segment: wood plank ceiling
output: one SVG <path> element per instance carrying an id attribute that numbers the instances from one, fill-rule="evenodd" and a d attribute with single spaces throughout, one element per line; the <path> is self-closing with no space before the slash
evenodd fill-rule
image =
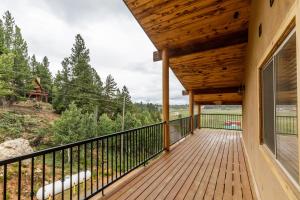
<path id="1" fill-rule="evenodd" d="M 244 63 L 246 52 L 248 25 L 250 6 L 250 0 L 123 0 L 128 7 L 157 49 L 158 51 L 154 53 L 154 62 L 161 59 L 161 50 L 167 48 L 170 56 L 170 66 L 173 71 L 186 90 L 194 90 L 210 88 L 223 88 L 234 87 L 241 88 L 243 81 Z M 214 94 L 197 94 L 193 96 L 198 103 L 212 103 L 216 102 L 221 103 L 228 104 L 232 102 L 240 104 L 242 100 L 241 93 L 226 93 L 222 94 L 218 93 Z"/>

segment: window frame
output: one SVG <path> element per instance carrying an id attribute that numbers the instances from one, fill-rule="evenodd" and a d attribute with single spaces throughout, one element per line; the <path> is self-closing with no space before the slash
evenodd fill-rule
<path id="1" fill-rule="evenodd" d="M 298 181 L 294 179 L 290 173 L 282 163 L 278 160 L 277 153 L 277 148 L 276 125 L 276 92 L 277 76 L 276 78 L 277 73 L 275 64 L 276 58 L 278 54 L 293 35 L 294 33 L 296 36 L 296 56 L 297 54 L 299 49 L 297 48 L 299 45 L 297 42 L 297 31 L 296 26 L 292 26 L 294 27 L 289 27 L 286 31 L 282 36 L 275 47 L 271 50 L 264 62 L 263 62 L 259 68 L 259 102 L 260 110 L 259 108 L 260 115 L 259 113 L 260 129 L 259 140 L 260 146 L 263 146 L 268 155 L 284 173 L 293 184 L 296 188 L 300 189 L 300 176 L 299 174 Z M 263 79 L 262 75 L 264 71 L 273 60 L 272 69 L 273 67 L 273 99 L 274 107 L 273 111 L 274 117 L 273 131 L 274 137 L 274 143 L 275 153 L 273 153 L 269 146 L 264 142 L 264 115 L 263 102 L 264 98 L 263 89 Z M 297 139 L 298 141 L 298 145 L 300 144 L 300 139 L 298 131 L 300 127 L 299 121 L 300 121 L 298 113 L 300 113 L 298 109 L 300 104 L 297 97 L 296 109 L 297 115 L 297 129 L 298 135 Z M 297 75 L 297 96 L 300 95 L 298 92 L 298 87 L 300 83 L 298 80 L 298 73 Z M 298 162 L 300 162 L 300 153 L 299 151 L 300 147 L 298 146 Z M 297 57 L 296 57 L 297 65 L 297 71 L 300 64 Z M 298 170 L 300 175 L 300 164 Z"/>

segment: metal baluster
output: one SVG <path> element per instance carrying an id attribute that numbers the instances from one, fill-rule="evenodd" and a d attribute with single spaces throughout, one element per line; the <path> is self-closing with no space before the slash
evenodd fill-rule
<path id="1" fill-rule="evenodd" d="M 121 138 L 123 142 L 121 143 L 123 144 L 122 149 L 123 147 L 122 154 L 123 152 L 122 156 L 122 160 L 123 166 L 122 168 L 123 172 L 124 175 L 125 169 L 125 138 L 124 140 L 125 136 L 123 132 L 122 137 L 123 138 Z"/>
<path id="2" fill-rule="evenodd" d="M 106 141 L 106 173 L 107 179 L 106 186 L 108 184 L 109 180 L 109 173 L 108 175 L 109 171 L 108 173 L 109 163 L 109 159 L 108 152 L 109 146 L 108 148 L 109 144 L 109 141 L 107 136 Z"/>
<path id="3" fill-rule="evenodd" d="M 128 167 L 129 163 L 128 160 L 128 151 L 129 153 L 128 146 L 128 131 L 126 134 L 126 173 L 128 171 Z"/>
<path id="4" fill-rule="evenodd" d="M 151 127 L 153 126 L 149 127 L 151 132 L 150 131 L 151 135 L 151 153 L 150 157 L 153 155 L 154 151 L 154 136 L 153 127 Z"/>
<path id="5" fill-rule="evenodd" d="M 22 179 L 21 172 L 22 167 L 21 164 L 21 160 L 19 160 L 18 163 L 18 200 L 20 200 L 21 196 L 21 180 L 22 182 L 21 177 Z"/>
<path id="6" fill-rule="evenodd" d="M 137 166 L 137 160 L 138 162 L 137 157 L 137 150 L 138 152 L 137 145 L 137 131 L 134 131 L 135 145 L 135 166 Z"/>
<path id="7" fill-rule="evenodd" d="M 55 167 L 55 163 L 56 159 L 55 161 L 56 158 L 55 151 L 53 151 L 52 156 L 52 183 L 53 181 L 52 190 L 52 195 L 53 193 L 52 198 L 54 200 L 55 198 L 55 194 L 54 196 L 55 192 L 55 172 L 56 168 Z"/>
<path id="8" fill-rule="evenodd" d="M 138 158 L 139 162 L 139 166 L 141 163 L 141 129 L 139 129 L 138 132 L 138 150 L 139 154 Z"/>
<path id="9" fill-rule="evenodd" d="M 144 150 L 143 155 L 144 155 L 143 158 L 144 166 L 146 163 L 145 162 L 147 155 L 146 156 L 147 150 L 147 137 L 146 139 L 147 133 L 147 128 L 144 128 L 143 131 L 143 152 Z"/>
<path id="10" fill-rule="evenodd" d="M 91 163 L 90 161 L 91 165 L 90 168 L 91 166 L 91 195 L 93 192 L 93 140 L 91 143 L 91 152 L 90 150 L 91 156 Z"/>
<path id="11" fill-rule="evenodd" d="M 113 141 L 114 143 L 113 137 L 110 137 L 111 143 L 111 150 L 110 148 L 111 152 L 111 173 L 112 173 L 111 177 L 111 181 L 115 180 L 114 179 L 114 153 L 113 148 L 114 146 Z"/>
<path id="12" fill-rule="evenodd" d="M 7 166 L 5 163 L 4 168 L 4 173 L 3 188 L 3 200 L 6 200 L 7 194 L 6 195 L 7 191 Z"/>
<path id="13" fill-rule="evenodd" d="M 77 160 L 77 166 L 78 178 L 77 176 L 78 181 L 77 179 L 78 185 L 78 191 L 77 192 L 78 200 L 80 200 L 80 176 L 79 178 L 80 170 L 80 145 L 78 145 L 78 149 Z"/>
<path id="14" fill-rule="evenodd" d="M 71 183 L 73 183 L 72 179 L 73 169 L 73 149 L 71 146 L 70 151 L 70 200 L 72 200 L 73 193 L 72 192 L 73 184 Z"/>
<path id="15" fill-rule="evenodd" d="M 118 176 L 118 173 L 117 175 L 118 169 L 117 171 L 118 167 L 117 162 L 118 164 L 117 160 L 118 162 L 118 152 L 117 154 L 118 148 L 117 150 L 118 142 L 118 135 L 116 135 L 115 138 L 115 155 L 116 153 L 115 158 L 115 165 L 116 171 L 115 172 L 116 176 L 115 174 L 117 180 Z"/>
<path id="16" fill-rule="evenodd" d="M 86 199 L 87 189 L 86 177 L 87 165 L 87 146 L 85 142 L 84 145 L 84 175 L 85 173 L 84 180 L 84 196 Z"/>
<path id="17" fill-rule="evenodd" d="M 133 153 L 132 148 L 133 147 L 132 142 L 132 133 L 130 130 L 130 140 L 129 138 L 130 142 L 130 155 L 129 153 L 130 157 L 130 171 L 132 168 L 132 156 L 133 158 L 132 153 Z"/>
<path id="18" fill-rule="evenodd" d="M 45 154 L 43 154 L 42 159 L 42 163 L 43 167 L 42 165 L 43 170 L 42 175 L 42 199 L 45 199 Z"/>
<path id="19" fill-rule="evenodd" d="M 64 178 L 65 180 L 64 175 L 64 148 L 62 151 L 62 200 L 64 200 L 64 180 L 65 182 Z"/>
<path id="20" fill-rule="evenodd" d="M 96 179 L 97 179 L 96 183 L 97 191 L 99 188 L 99 140 L 97 140 L 96 147 L 96 158 L 97 156 L 96 161 Z"/>
<path id="21" fill-rule="evenodd" d="M 102 195 L 104 195 L 104 188 L 103 190 L 104 184 L 104 139 L 102 139 L 101 142 L 101 181 Z"/>
<path id="22" fill-rule="evenodd" d="M 31 200 L 33 200 L 34 196 L 34 157 L 32 157 L 31 160 L 31 194 L 30 197 L 31 195 Z"/>
<path id="23" fill-rule="evenodd" d="M 120 141 L 119 146 L 120 144 L 119 153 L 120 156 L 118 157 L 120 158 L 119 161 L 120 167 L 119 165 L 120 169 L 119 167 L 120 178 L 122 175 L 122 166 L 123 154 L 122 156 L 123 151 L 124 147 L 123 149 L 124 144 L 123 139 L 123 133 L 122 133 L 118 136 L 120 136 Z"/>

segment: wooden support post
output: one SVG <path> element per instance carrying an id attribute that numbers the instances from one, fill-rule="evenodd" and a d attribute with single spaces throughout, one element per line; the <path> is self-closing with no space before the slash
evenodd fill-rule
<path id="1" fill-rule="evenodd" d="M 300 102 L 300 83 L 299 79 L 300 75 L 300 38 L 300 13 L 299 15 L 300 9 L 300 3 L 298 0 L 296 12 L 297 13 L 296 18 L 296 41 L 297 63 L 297 102 L 297 118 L 298 130 L 298 134 L 299 136 L 300 118 L 300 108 L 299 110 Z M 300 140 L 298 136 L 298 152 L 300 152 Z M 298 153 L 298 164 L 300 167 L 300 153 Z M 300 170 L 297 172 L 299 173 L 298 178 L 298 182 L 300 182 Z"/>
<path id="2" fill-rule="evenodd" d="M 163 74 L 162 72 L 163 77 L 162 84 L 163 82 L 162 88 L 163 86 L 163 121 L 165 122 L 164 129 L 164 149 L 167 151 L 169 151 L 170 144 L 170 140 L 169 121 L 169 58 L 168 51 L 167 49 L 163 49 L 162 54 L 162 60 Z"/>
<path id="3" fill-rule="evenodd" d="M 198 104 L 198 127 L 196 128 L 200 129 L 201 127 L 201 106 L 202 105 Z"/>
<path id="4" fill-rule="evenodd" d="M 190 123 L 190 127 L 191 133 L 193 133 L 194 125 L 194 105 L 193 92 L 191 91 L 189 91 L 189 109 L 190 121 L 191 119 Z"/>

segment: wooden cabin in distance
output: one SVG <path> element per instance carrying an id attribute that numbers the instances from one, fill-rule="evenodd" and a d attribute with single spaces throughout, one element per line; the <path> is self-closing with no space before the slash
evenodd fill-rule
<path id="1" fill-rule="evenodd" d="M 275 200 L 300 199 L 300 173 L 299 169 L 300 157 L 300 143 L 299 134 L 291 136 L 283 135 L 278 129 L 284 108 L 289 107 L 289 112 L 294 112 L 294 116 L 299 116 L 300 90 L 300 0 L 202 0 L 197 1 L 171 0 L 123 0 L 147 35 L 157 49 L 153 56 L 154 61 L 162 61 L 163 89 L 163 104 L 164 120 L 169 122 L 169 68 L 173 71 L 188 93 L 190 100 L 190 116 L 194 116 L 193 105 L 222 104 L 241 104 L 243 109 L 243 126 L 242 141 L 249 166 L 250 176 L 253 181 L 253 188 L 258 199 Z M 168 134 L 169 128 L 167 123 L 165 130 L 165 147 L 168 151 L 169 143 Z M 299 117 L 297 117 L 296 126 L 299 127 Z"/>
<path id="2" fill-rule="evenodd" d="M 28 97 L 30 100 L 33 96 L 34 98 L 37 102 L 42 101 L 48 102 L 48 95 L 47 91 L 44 90 L 41 84 L 40 78 L 39 77 L 35 77 L 37 78 L 34 78 L 33 82 L 34 86 L 34 90 L 30 91 L 28 95 Z"/>

